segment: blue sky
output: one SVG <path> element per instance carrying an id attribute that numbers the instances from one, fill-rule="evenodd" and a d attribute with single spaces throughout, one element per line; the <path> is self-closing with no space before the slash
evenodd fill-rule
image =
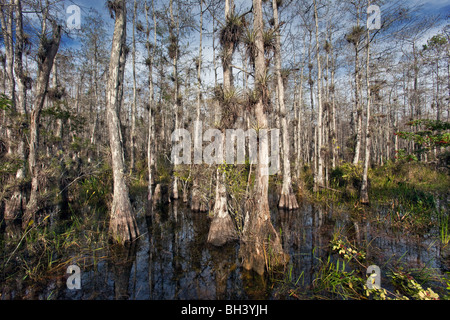
<path id="1" fill-rule="evenodd" d="M 441 29 L 446 24 L 450 23 L 447 17 L 450 13 L 450 0 L 413 0 L 408 2 L 412 5 L 422 5 L 417 14 L 420 16 L 430 16 L 440 14 L 441 18 L 438 24 L 423 36 L 423 42 Z M 110 16 L 105 4 L 106 0 L 63 0 L 61 5 L 65 8 L 74 3 L 79 6 L 81 10 L 81 26 L 83 29 L 83 16 L 87 16 L 93 7 L 101 14 L 102 18 L 107 23 L 108 37 L 112 37 L 112 29 L 114 21 Z M 185 44 L 188 40 L 192 48 L 192 52 L 187 59 L 190 59 L 197 54 L 198 46 L 198 35 L 195 31 L 189 39 L 185 39 Z M 74 47 L 76 48 L 80 46 L 79 38 L 76 33 L 71 33 L 71 39 L 64 37 L 63 42 L 63 47 Z M 212 54 L 211 41 L 204 37 L 204 44 L 203 53 L 205 61 L 212 61 Z M 237 8 L 244 10 L 244 8 L 250 8 L 251 4 L 251 0 L 235 0 Z M 208 70 L 204 70 L 207 79 L 205 79 L 210 85 L 212 82 L 213 72 L 211 68 Z M 65 12 L 61 12 L 61 19 L 68 16 Z M 221 68 L 218 69 L 219 82 L 221 79 Z M 160 6 L 161 0 L 156 0 L 155 3 Z M 130 66 L 127 63 L 127 70 Z M 138 51 L 138 60 L 140 59 Z M 151 4 L 151 0 L 147 1 Z M 131 37 L 129 32 L 128 36 Z M 210 27 L 206 29 L 212 29 Z"/>
<path id="2" fill-rule="evenodd" d="M 417 14 L 420 16 L 429 16 L 439 14 L 441 15 L 441 20 L 431 32 L 435 32 L 445 24 L 450 23 L 450 20 L 444 18 L 450 14 L 450 0 L 412 0 L 407 2 L 412 6 L 421 5 L 421 7 Z M 78 5 L 81 9 L 82 25 L 83 23 L 83 16 L 86 16 L 90 12 L 92 8 L 96 9 L 102 16 L 105 22 L 111 27 L 113 26 L 113 21 L 110 17 L 105 5 L 106 0 L 63 0 L 64 7 L 67 8 L 69 5 L 74 4 Z M 251 7 L 251 0 L 235 0 L 236 6 L 238 7 Z M 193 35 L 192 42 L 195 42 L 197 35 Z M 162 2 L 159 0 L 154 1 L 157 5 Z M 152 0 L 148 0 L 150 4 Z M 165 1 L 167 4 L 168 0 Z"/>
<path id="3" fill-rule="evenodd" d="M 439 14 L 441 15 L 441 19 L 438 25 L 433 30 L 441 28 L 446 23 L 450 23 L 450 21 L 444 17 L 450 15 L 450 0 L 412 0 L 408 1 L 412 6 L 417 5 L 421 5 L 421 7 L 417 14 L 420 16 L 426 16 Z M 105 0 L 63 0 L 63 4 L 65 8 L 72 4 L 78 5 L 81 9 L 81 14 L 82 22 L 83 24 L 83 16 L 86 16 L 90 12 L 92 8 L 96 9 L 102 16 L 105 22 L 111 27 L 113 26 L 113 20 L 110 18 L 108 10 L 106 9 Z M 251 0 L 235 0 L 237 7 L 251 7 Z M 157 5 L 162 2 L 159 0 L 154 1 Z M 152 0 L 148 0 L 150 4 Z M 166 4 L 169 0 L 165 0 Z"/>

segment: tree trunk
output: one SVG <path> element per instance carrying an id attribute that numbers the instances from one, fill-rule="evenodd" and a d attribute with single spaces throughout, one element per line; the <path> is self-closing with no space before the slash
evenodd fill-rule
<path id="1" fill-rule="evenodd" d="M 220 246 L 231 240 L 236 239 L 237 235 L 232 219 L 228 212 L 225 173 L 221 173 L 219 168 L 217 168 L 216 177 L 216 185 L 215 200 L 213 212 L 213 217 L 208 236 L 208 243 L 218 246 Z M 222 63 L 223 71 L 223 91 L 225 95 L 228 91 L 229 93 L 233 86 L 233 84 L 231 64 L 233 52 L 233 43 L 227 42 L 225 48 L 223 48 L 224 54 Z M 225 5 L 225 18 L 228 19 L 234 14 L 234 4 L 233 0 L 226 0 Z M 219 122 L 223 125 L 223 120 Z M 223 139 L 223 143 L 225 144 L 225 139 Z"/>
<path id="2" fill-rule="evenodd" d="M 300 182 L 302 168 L 301 163 L 302 165 L 302 153 L 304 156 L 305 152 L 301 150 L 304 145 L 302 137 L 304 133 L 303 122 L 303 115 L 302 117 L 303 109 L 303 81 L 304 65 L 301 69 L 299 89 L 298 99 L 297 127 L 296 134 L 298 143 L 296 159 L 297 165 L 297 178 Z"/>
<path id="3" fill-rule="evenodd" d="M 148 16 L 148 11 L 149 7 L 145 3 L 145 11 L 147 26 L 147 48 L 148 54 L 149 82 L 149 96 L 148 119 L 148 133 L 147 156 L 148 178 L 148 200 L 149 204 L 153 204 L 152 197 L 153 171 L 154 153 L 153 142 L 154 144 L 154 136 L 152 110 L 154 106 L 154 98 L 153 75 L 153 66 L 156 44 L 157 46 L 156 20 L 154 6 L 154 1 L 152 0 L 152 7 L 154 27 L 153 34 L 154 32 L 154 42 L 152 48 L 150 45 L 150 40 L 149 36 L 150 32 L 150 28 Z"/>
<path id="4" fill-rule="evenodd" d="M 35 89 L 34 108 L 31 114 L 30 132 L 29 147 L 30 145 L 29 158 L 29 172 L 31 176 L 31 190 L 30 197 L 22 222 L 22 227 L 26 228 L 31 220 L 35 220 L 35 215 L 38 210 L 38 185 L 39 171 L 38 166 L 39 136 L 39 129 L 40 117 L 44 104 L 48 88 L 50 74 L 53 67 L 54 60 L 58 51 L 61 37 L 61 26 L 57 26 L 55 22 L 53 25 L 53 32 L 51 40 L 48 40 L 45 34 L 46 15 L 44 15 L 44 19 L 41 37 L 37 57 L 38 68 L 37 75 L 37 79 L 35 83 Z"/>
<path id="5" fill-rule="evenodd" d="M 318 103 L 317 122 L 317 148 L 316 152 L 317 156 L 317 170 L 314 175 L 314 188 L 316 192 L 320 187 L 324 185 L 323 172 L 323 153 L 322 149 L 323 123 L 323 116 L 322 93 L 321 85 L 322 79 L 322 74 L 320 56 L 319 32 L 318 21 L 318 12 L 317 8 L 316 1 L 314 0 L 314 14 L 315 18 L 316 40 L 316 52 L 318 73 L 317 78 L 317 94 L 318 98 L 317 105 Z"/>
<path id="6" fill-rule="evenodd" d="M 273 8 L 274 28 L 276 33 L 275 52 L 276 70 L 278 93 L 278 100 L 280 111 L 282 133 L 283 141 L 282 139 L 283 159 L 283 177 L 282 188 L 279 201 L 278 206 L 283 209 L 293 210 L 299 208 L 292 186 L 290 164 L 290 143 L 288 125 L 287 113 L 285 105 L 285 93 L 281 70 L 281 43 L 279 19 L 278 14 L 277 0 L 272 0 Z"/>
<path id="7" fill-rule="evenodd" d="M 23 52 L 24 42 L 22 9 L 21 0 L 15 0 L 15 8 L 16 40 L 14 56 L 14 69 L 18 82 L 18 91 L 16 97 L 15 105 L 18 118 L 18 123 L 25 123 L 27 111 L 26 108 L 26 92 L 25 75 L 23 69 Z M 25 192 L 24 187 L 22 182 L 26 174 L 26 153 L 25 138 L 22 125 L 20 125 L 17 134 L 18 143 L 17 150 L 17 155 L 22 163 L 16 172 L 15 177 L 13 194 L 9 200 L 5 201 L 5 205 L 4 216 L 5 220 L 13 220 L 21 216 L 26 205 Z"/>
<path id="8" fill-rule="evenodd" d="M 174 104 L 175 126 L 175 131 L 179 126 L 179 121 L 178 116 L 180 107 L 179 102 L 179 92 L 178 69 L 178 38 L 179 34 L 178 30 L 178 26 L 175 22 L 173 11 L 173 0 L 170 0 L 170 37 L 170 41 L 169 56 L 172 56 L 173 73 L 174 81 Z M 178 188 L 178 177 L 174 176 L 173 186 L 172 191 L 172 195 L 173 199 L 179 199 Z M 176 172 L 176 165 L 174 169 Z M 173 32 L 176 31 L 176 34 Z"/>
<path id="9" fill-rule="evenodd" d="M 210 227 L 208 235 L 207 242 L 216 246 L 221 246 L 230 241 L 237 239 L 237 233 L 231 217 L 228 213 L 227 199 L 226 188 L 224 178 L 224 174 L 220 172 L 219 167 L 216 172 L 216 193 L 214 208 L 214 215 Z"/>
<path id="10" fill-rule="evenodd" d="M 134 0 L 133 20 L 132 33 L 132 66 L 133 88 L 133 98 L 131 114 L 131 121 L 130 144 L 130 172 L 133 172 L 135 170 L 135 166 L 136 158 L 135 160 L 136 152 L 136 125 L 137 103 L 137 93 L 136 70 L 136 35 L 135 37 L 136 29 L 137 3 L 137 0 Z"/>
<path id="11" fill-rule="evenodd" d="M 55 136 L 58 142 L 56 146 L 56 155 L 58 159 L 60 168 L 59 179 L 59 191 L 60 196 L 58 207 L 60 214 L 59 216 L 63 219 L 67 219 L 69 210 L 68 204 L 67 171 L 64 156 L 64 146 L 63 140 L 64 124 L 65 120 L 61 117 L 58 117 L 56 121 L 57 124 Z M 52 89 L 55 90 L 59 87 L 57 62 L 55 61 L 53 65 L 52 76 L 53 74 L 52 85 Z M 55 107 L 57 102 L 53 102 Z"/>
<path id="12" fill-rule="evenodd" d="M 360 103 L 360 77 L 359 54 L 359 45 L 360 41 L 359 39 L 359 35 L 353 34 L 355 37 L 354 41 L 355 57 L 355 72 L 354 76 L 355 88 L 355 108 L 356 112 L 355 127 L 356 140 L 355 145 L 355 150 L 353 160 L 353 164 L 357 165 L 360 159 L 360 154 L 362 135 L 362 109 Z M 359 28 L 359 7 L 357 10 L 357 28 Z"/>
<path id="13" fill-rule="evenodd" d="M 202 56 L 202 49 L 203 27 L 203 0 L 200 0 L 200 8 L 199 41 L 199 54 L 196 65 L 197 69 L 197 99 L 196 118 L 196 122 L 194 128 L 195 132 L 194 133 L 195 139 L 201 136 L 201 132 L 199 132 L 200 129 L 198 124 L 200 123 L 200 112 L 202 100 L 201 85 Z M 199 191 L 199 180 L 195 174 L 194 177 L 192 191 L 191 206 L 191 210 L 196 211 L 200 211 L 207 207 L 201 204 L 201 199 Z M 198 167 L 199 163 L 194 163 L 194 166 Z"/>
<path id="14" fill-rule="evenodd" d="M 112 157 L 113 181 L 114 187 L 109 230 L 111 237 L 121 243 L 134 240 L 139 234 L 129 197 L 129 192 L 128 187 L 125 181 L 125 170 L 120 121 L 118 110 L 121 102 L 121 91 L 123 75 L 124 69 L 121 64 L 125 63 L 124 55 L 126 36 L 126 5 L 125 0 L 116 0 L 113 4 L 115 15 L 115 24 L 109 68 L 107 99 L 107 115 L 110 145 Z"/>
<path id="15" fill-rule="evenodd" d="M 250 212 L 246 215 L 245 220 L 239 255 L 242 260 L 242 264 L 245 269 L 254 271 L 262 275 L 266 269 L 270 270 L 278 265 L 286 263 L 286 256 L 283 250 L 279 236 L 271 223 L 268 196 L 269 179 L 268 172 L 268 163 L 267 159 L 269 158 L 268 135 L 260 136 L 259 143 L 260 151 L 255 180 L 255 186 L 253 204 Z M 267 70 L 264 52 L 262 3 L 261 0 L 253 0 L 255 43 L 255 86 L 259 92 L 258 96 L 258 100 L 255 106 L 255 113 L 258 128 L 268 128 L 268 122 L 264 104 L 265 101 L 263 96 L 268 94 L 267 89 L 266 74 Z"/>
<path id="16" fill-rule="evenodd" d="M 331 94 L 331 99 L 330 120 L 331 124 L 330 125 L 330 134 L 329 138 L 331 142 L 331 159 L 332 169 L 335 169 L 336 165 L 337 153 L 337 148 L 336 148 L 338 144 L 336 128 L 336 108 L 335 104 L 336 100 L 335 89 L 335 80 L 334 82 L 335 74 L 335 60 L 332 56 L 331 69 L 332 67 L 331 74 L 331 88 L 330 86 Z"/>
<path id="17" fill-rule="evenodd" d="M 0 22 L 2 31 L 3 41 L 5 48 L 5 65 L 6 77 L 8 78 L 9 92 L 11 103 L 11 110 L 14 114 L 16 110 L 15 104 L 16 100 L 15 93 L 14 64 L 14 53 L 13 32 L 14 0 L 10 0 L 10 4 L 4 4 L 0 9 Z M 11 143 L 14 139 L 13 134 L 11 127 L 11 121 L 10 117 L 6 117 L 5 121 L 6 123 L 6 135 L 8 142 L 7 146 L 7 150 L 8 154 L 12 155 L 14 151 L 13 150 L 13 144 Z"/>
<path id="18" fill-rule="evenodd" d="M 367 28 L 366 55 L 366 87 L 367 91 L 366 104 L 366 130 L 365 141 L 366 139 L 364 164 L 362 180 L 360 194 L 360 202 L 364 204 L 369 204 L 368 187 L 368 171 L 370 159 L 370 147 L 371 143 L 370 126 L 370 104 L 371 100 L 370 75 L 370 32 Z M 370 6 L 370 0 L 368 5 Z"/>

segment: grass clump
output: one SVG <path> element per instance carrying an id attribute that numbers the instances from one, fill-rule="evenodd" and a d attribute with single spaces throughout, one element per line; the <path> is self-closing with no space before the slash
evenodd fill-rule
<path id="1" fill-rule="evenodd" d="M 450 185 L 449 175 L 444 172 L 439 172 L 429 165 L 418 162 L 398 162 L 394 163 L 390 162 L 385 165 L 373 170 L 371 178 L 372 180 L 372 196 L 378 199 L 385 200 L 383 199 L 397 195 L 407 195 L 408 189 L 413 189 L 423 193 L 439 193 L 448 192 Z"/>

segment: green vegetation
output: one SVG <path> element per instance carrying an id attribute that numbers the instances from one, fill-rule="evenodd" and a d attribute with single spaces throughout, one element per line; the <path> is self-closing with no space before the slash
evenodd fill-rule
<path id="1" fill-rule="evenodd" d="M 401 131 L 394 133 L 399 137 L 406 140 L 414 142 L 416 147 L 413 154 L 409 155 L 404 155 L 405 151 L 403 148 L 397 157 L 398 159 L 406 159 L 409 161 L 422 159 L 428 152 L 437 148 L 444 148 L 450 146 L 450 122 L 446 122 L 438 120 L 422 119 L 417 119 L 407 123 L 410 127 L 412 131 Z"/>
<path id="2" fill-rule="evenodd" d="M 134 268 L 135 274 L 142 271 L 142 261 L 147 259 L 148 283 L 172 284 L 176 280 L 175 298 L 184 298 L 185 292 L 215 277 L 216 293 L 230 288 L 239 295 L 246 287 L 237 266 L 266 275 L 258 279 L 273 280 L 263 291 L 278 287 L 280 297 L 332 299 L 449 299 L 450 279 L 441 273 L 450 267 L 450 213 L 448 207 L 450 184 L 450 123 L 448 119 L 448 96 L 450 24 L 430 35 L 427 17 L 419 18 L 410 4 L 387 1 L 392 20 L 373 33 L 365 28 L 365 1 L 274 1 L 253 0 L 236 6 L 233 1 L 141 0 L 110 0 L 83 13 L 83 26 L 70 41 L 61 41 L 62 31 L 71 33 L 55 15 L 61 8 L 60 1 L 15 0 L 0 6 L 2 20 L 0 61 L 3 67 L 0 77 L 0 284 L 15 291 L 14 280 L 25 290 L 64 276 L 62 271 L 69 263 L 95 267 L 98 261 L 107 257 L 108 240 L 136 244 L 147 239 Z M 279 155 L 280 170 L 266 181 L 261 163 L 209 165 L 200 163 L 176 165 L 171 159 L 177 128 L 192 133 L 182 141 L 202 148 L 217 145 L 204 136 L 197 142 L 196 120 L 223 133 L 229 129 L 270 130 L 270 159 Z M 366 270 L 372 264 L 382 264 L 383 288 L 368 289 Z M 392 253 L 381 252 L 392 239 L 393 247 L 405 243 L 425 257 L 406 264 L 407 249 L 392 248 Z M 260 161 L 268 154 L 260 142 L 269 141 L 260 134 L 256 140 L 250 135 L 242 141 L 250 153 L 257 141 Z M 224 237 L 238 258 L 222 259 L 225 250 L 208 248 L 224 244 L 209 239 Z M 302 210 L 291 204 L 294 195 L 302 198 Z M 108 10 L 115 23 L 103 21 L 104 13 L 96 10 Z M 291 260 L 276 270 L 275 265 L 289 255 Z M 404 40 L 396 43 L 390 37 L 400 32 Z M 233 271 L 227 270 L 227 262 L 234 263 Z M 273 137 L 280 128 L 280 140 Z M 13 297 L 27 297 L 24 292 Z"/>
<path id="3" fill-rule="evenodd" d="M 352 212 L 357 215 L 365 216 L 384 223 L 384 227 L 405 231 L 424 232 L 435 226 L 439 227 L 444 243 L 448 236 L 448 220 L 449 212 L 445 205 L 450 187 L 450 180 L 447 172 L 437 170 L 431 165 L 419 162 L 399 161 L 395 162 L 389 162 L 382 166 L 369 170 L 369 196 L 371 203 L 370 207 L 359 205 L 359 190 L 361 182 L 362 168 L 349 163 L 344 163 L 334 169 L 330 175 L 330 187 L 324 188 L 320 193 L 312 193 L 309 188 L 309 198 L 320 203 L 333 203 L 341 206 L 346 210 L 353 207 Z"/>
<path id="4" fill-rule="evenodd" d="M 446 251 L 450 242 L 449 229 L 448 190 L 450 190 L 450 181 L 447 170 L 438 170 L 435 165 L 418 161 L 410 161 L 406 158 L 369 169 L 370 206 L 360 205 L 359 194 L 363 167 L 344 162 L 330 173 L 329 186 L 315 193 L 312 192 L 312 175 L 308 167 L 304 168 L 301 177 L 307 187 L 303 191 L 309 199 L 318 204 L 333 208 L 335 215 L 338 211 L 349 212 L 351 221 L 371 224 L 379 233 L 381 237 L 407 234 L 411 238 L 423 239 L 431 237 L 432 244 Z M 376 255 L 368 256 L 366 252 L 374 250 L 371 243 L 362 242 L 358 245 L 353 241 L 349 241 L 342 230 L 334 232 L 325 256 L 317 256 L 313 283 L 309 286 L 301 285 L 301 281 L 288 276 L 289 267 L 280 286 L 280 290 L 291 297 L 302 299 L 406 299 L 421 300 L 448 299 L 450 295 L 450 273 L 442 274 L 437 270 L 426 267 L 419 269 L 413 269 L 401 263 L 402 257 L 383 257 L 382 288 L 369 290 L 366 285 L 367 277 L 365 273 L 369 265 L 376 264 Z"/>
<path id="5" fill-rule="evenodd" d="M 95 210 L 82 214 L 79 213 L 79 207 L 75 212 L 72 206 L 71 211 L 71 217 L 66 221 L 50 225 L 49 220 L 54 219 L 53 214 L 47 215 L 38 223 L 30 223 L 20 238 L 17 238 L 16 227 L 12 225 L 6 227 L 6 232 L 0 240 L 0 245 L 5 249 L 0 256 L 0 264 L 2 272 L 0 276 L 1 282 L 5 284 L 21 279 L 25 285 L 34 288 L 48 285 L 49 275 L 56 275 L 63 276 L 68 265 L 75 264 L 87 269 L 96 266 L 98 262 L 106 258 L 106 250 L 108 246 L 108 239 L 105 231 L 106 227 L 102 213 Z"/>
<path id="6" fill-rule="evenodd" d="M 400 260 L 388 268 L 388 272 L 382 272 L 381 276 L 381 288 L 368 288 L 369 275 L 366 275 L 366 271 L 371 262 L 366 256 L 365 250 L 356 247 L 338 231 L 330 243 L 330 252 L 324 259 L 315 255 L 316 263 L 314 278 L 311 284 L 307 286 L 301 281 L 304 277 L 303 273 L 296 279 L 292 277 L 290 268 L 286 273 L 284 279 L 274 281 L 279 287 L 280 292 L 293 298 L 302 299 L 374 300 L 433 300 L 450 299 L 450 272 L 442 275 L 435 270 L 425 267 L 419 270 L 405 271 Z"/>

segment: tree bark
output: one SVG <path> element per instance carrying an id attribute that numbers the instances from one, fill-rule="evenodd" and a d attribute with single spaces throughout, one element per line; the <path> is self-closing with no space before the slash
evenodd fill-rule
<path id="1" fill-rule="evenodd" d="M 364 204 L 369 204 L 368 185 L 368 171 L 370 159 L 370 148 L 371 144 L 370 125 L 370 105 L 371 99 L 370 76 L 370 31 L 371 30 L 367 29 L 366 40 L 366 88 L 367 92 L 366 103 L 366 131 L 365 138 L 366 142 L 365 147 L 365 154 L 363 172 L 360 194 L 360 202 Z M 370 6 L 370 0 L 368 5 Z"/>
<path id="2" fill-rule="evenodd" d="M 237 238 L 237 233 L 231 217 L 228 212 L 225 172 L 220 172 L 219 166 L 216 172 L 216 185 L 215 200 L 213 212 L 213 218 L 211 223 L 207 242 L 217 246 L 223 245 L 227 242 Z M 224 55 L 222 63 L 223 71 L 223 89 L 224 95 L 232 90 L 233 84 L 231 62 L 234 49 L 233 48 L 233 43 L 229 42 L 223 50 L 224 51 Z M 228 19 L 234 14 L 234 0 L 226 0 L 225 5 L 225 18 Z M 223 144 L 225 144 L 225 139 L 223 139 Z"/>
<path id="3" fill-rule="evenodd" d="M 259 146 L 260 150 L 256 173 L 253 205 L 245 218 L 244 226 L 239 255 L 242 260 L 242 266 L 248 270 L 253 270 L 261 275 L 266 271 L 286 263 L 286 255 L 283 250 L 280 238 L 278 234 L 271 223 L 268 196 L 269 179 L 268 172 L 268 163 L 267 159 L 269 159 L 268 136 L 266 135 L 259 138 Z M 264 97 L 267 93 L 266 71 L 267 72 L 265 57 L 263 34 L 264 30 L 261 0 L 253 0 L 255 43 L 255 85 L 258 91 L 258 98 L 255 108 L 255 114 L 258 128 L 268 128 L 268 122 L 267 115 L 265 114 Z"/>
<path id="4" fill-rule="evenodd" d="M 14 67 L 14 49 L 13 34 L 14 0 L 10 0 L 10 4 L 3 5 L 0 9 L 0 21 L 3 39 L 3 41 L 5 48 L 5 65 L 6 77 L 8 78 L 9 92 L 11 104 L 11 110 L 14 114 L 16 111 L 15 102 L 16 104 L 15 90 Z M 8 154 L 12 155 L 14 151 L 13 148 L 13 144 L 10 142 L 14 140 L 12 129 L 10 125 L 11 121 L 10 117 L 6 117 L 5 121 L 6 123 L 6 136 L 8 140 L 7 149 Z"/>
<path id="5" fill-rule="evenodd" d="M 26 91 L 25 77 L 23 69 L 23 49 L 24 45 L 23 22 L 22 9 L 21 0 L 15 0 L 14 3 L 16 32 L 15 30 L 16 39 L 14 55 L 14 70 L 18 80 L 18 90 L 15 103 L 14 104 L 18 116 L 16 121 L 20 124 L 17 134 L 18 145 L 17 148 L 17 155 L 21 161 L 21 164 L 16 172 L 14 179 L 14 186 L 13 195 L 5 203 L 5 207 L 4 216 L 5 220 L 13 220 L 21 216 L 26 206 L 25 191 L 22 182 L 26 174 L 26 153 L 25 138 L 22 123 L 25 123 L 27 113 L 26 106 Z"/>
<path id="6" fill-rule="evenodd" d="M 202 84 L 201 80 L 202 60 L 202 49 L 203 27 L 203 0 L 200 0 L 200 13 L 199 36 L 199 54 L 196 65 L 197 69 L 197 99 L 196 118 L 196 122 L 194 128 L 194 136 L 198 138 L 201 134 L 199 131 L 200 116 L 200 112 L 202 100 L 201 86 Z M 199 191 L 199 181 L 198 177 L 194 174 L 193 182 L 191 202 L 191 211 L 201 211 L 207 207 L 202 205 Z M 198 164 L 194 162 L 194 166 L 198 167 Z"/>
<path id="7" fill-rule="evenodd" d="M 296 175 L 299 182 L 300 179 L 302 168 L 301 164 L 303 163 L 302 156 L 306 153 L 302 150 L 302 146 L 304 146 L 304 141 L 302 138 L 304 133 L 303 122 L 303 115 L 302 117 L 303 109 L 303 82 L 304 66 L 301 67 L 299 90 L 298 97 L 297 101 L 298 101 L 297 125 L 296 132 L 298 144 L 297 149 L 296 160 L 297 166 L 297 170 Z"/>
<path id="8" fill-rule="evenodd" d="M 221 246 L 230 241 L 237 240 L 237 233 L 231 217 L 228 213 L 227 198 L 225 182 L 223 181 L 224 177 L 224 174 L 220 172 L 219 167 L 216 172 L 216 193 L 214 208 L 214 215 L 210 227 L 208 235 L 207 242 L 213 245 L 217 246 Z"/>
<path id="9" fill-rule="evenodd" d="M 353 164 L 357 165 L 360 159 L 360 154 L 362 135 L 362 109 L 360 103 L 360 77 L 359 54 L 359 45 L 360 41 L 359 36 L 360 35 L 354 34 L 355 38 L 354 40 L 355 58 L 355 72 L 354 76 L 355 88 L 355 103 L 356 117 L 355 122 L 356 120 L 355 127 L 356 139 L 355 150 L 353 160 Z M 357 28 L 360 28 L 359 21 L 359 8 L 357 8 Z"/>
<path id="10" fill-rule="evenodd" d="M 38 201 L 39 174 L 38 163 L 39 141 L 39 131 L 40 117 L 44 104 L 48 89 L 50 75 L 57 52 L 59 48 L 61 37 L 62 27 L 53 22 L 53 33 L 50 41 L 46 36 L 46 21 L 47 17 L 44 13 L 44 20 L 42 28 L 42 33 L 40 37 L 40 43 L 37 56 L 38 69 L 37 74 L 37 78 L 35 84 L 35 97 L 33 102 L 34 108 L 31 114 L 30 132 L 29 147 L 30 145 L 29 156 L 29 172 L 31 176 L 31 189 L 30 198 L 22 220 L 22 227 L 26 228 L 31 220 L 35 220 L 35 215 L 39 208 Z"/>
<path id="11" fill-rule="evenodd" d="M 324 185 L 323 172 L 323 156 L 322 152 L 323 120 L 322 90 L 321 86 L 322 78 L 322 73 L 320 57 L 319 31 L 318 22 L 318 13 L 316 1 L 314 0 L 314 8 L 316 39 L 316 52 L 318 73 L 317 78 L 317 95 L 318 99 L 317 103 L 318 105 L 317 120 L 317 148 L 316 152 L 317 156 L 317 170 L 314 175 L 314 187 L 315 191 L 318 191 L 320 187 Z"/>
<path id="12" fill-rule="evenodd" d="M 113 5 L 115 16 L 115 23 L 111 53 L 109 68 L 107 99 L 107 115 L 110 145 L 112 157 L 113 181 L 114 187 L 109 230 L 111 237 L 121 243 L 134 240 L 139 234 L 139 232 L 131 206 L 128 187 L 125 181 L 125 170 L 120 121 L 118 110 L 121 102 L 121 95 L 123 84 L 123 74 L 124 70 L 123 65 L 125 62 L 124 54 L 126 37 L 126 4 L 125 0 L 115 0 Z"/>
<path id="13" fill-rule="evenodd" d="M 134 2 L 132 34 L 132 66 L 133 88 L 133 99 L 131 113 L 131 121 L 130 144 L 131 144 L 130 149 L 130 172 L 133 172 L 135 170 L 135 166 L 136 158 L 135 160 L 136 152 L 136 124 L 137 102 L 137 93 L 136 70 L 136 25 L 137 7 L 138 5 L 136 0 Z"/>
<path id="14" fill-rule="evenodd" d="M 287 113 L 285 103 L 285 93 L 281 70 L 281 45 L 280 26 L 279 22 L 277 0 L 272 0 L 275 35 L 276 39 L 275 46 L 275 52 L 276 70 L 278 93 L 278 100 L 280 111 L 281 124 L 282 130 L 283 176 L 282 188 L 278 205 L 280 208 L 289 210 L 298 209 L 298 203 L 294 191 L 293 193 L 290 165 L 290 144 Z"/>
<path id="15" fill-rule="evenodd" d="M 154 6 L 154 1 L 152 0 L 152 7 L 154 27 L 153 31 L 154 35 L 154 43 L 151 49 L 149 36 L 150 32 L 150 27 L 148 17 L 148 11 L 147 2 L 145 6 L 147 29 L 147 49 L 148 53 L 149 83 L 149 96 L 148 119 L 148 133 L 147 156 L 148 178 L 148 200 L 149 204 L 153 204 L 152 197 L 152 185 L 154 180 L 153 175 L 154 152 L 153 143 L 155 142 L 154 136 L 153 123 L 152 110 L 154 106 L 154 97 L 153 74 L 153 66 L 156 44 L 157 46 L 157 39 L 156 26 L 157 28 Z"/>
<path id="16" fill-rule="evenodd" d="M 170 12 L 170 46 L 169 51 L 173 51 L 168 53 L 172 56 L 173 73 L 174 81 L 174 104 L 175 126 L 175 131 L 179 126 L 179 120 L 178 116 L 180 107 L 179 98 L 179 92 L 178 69 L 178 40 L 179 34 L 178 25 L 175 21 L 173 10 L 173 0 L 170 0 L 169 10 Z M 174 176 L 173 186 L 172 191 L 172 195 L 173 199 L 179 199 L 178 186 L 178 177 Z M 176 165 L 174 169 L 176 172 Z M 176 31 L 176 33 L 173 32 Z"/>

